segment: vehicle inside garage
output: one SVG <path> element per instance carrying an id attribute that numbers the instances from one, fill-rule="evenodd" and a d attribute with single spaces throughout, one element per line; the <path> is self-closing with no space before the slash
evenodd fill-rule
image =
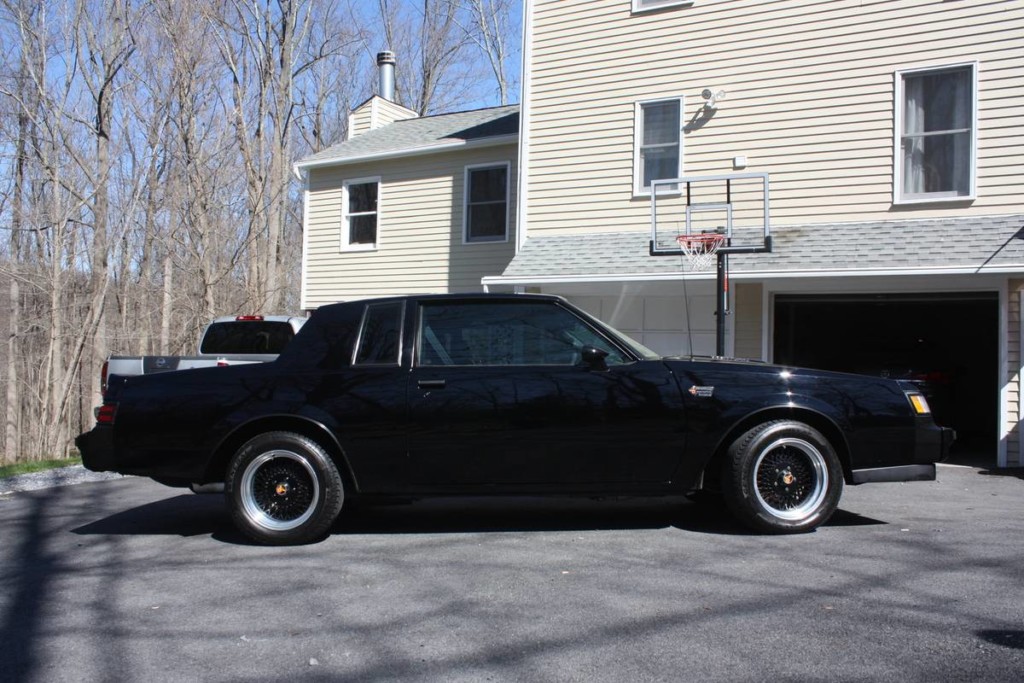
<path id="1" fill-rule="evenodd" d="M 776 363 L 912 380 L 920 386 L 929 401 L 937 422 L 956 429 L 958 436 L 955 452 L 994 456 L 997 441 L 999 388 L 998 379 L 998 294 L 994 292 L 936 294 L 784 295 L 777 295 L 774 304 L 774 359 Z"/>

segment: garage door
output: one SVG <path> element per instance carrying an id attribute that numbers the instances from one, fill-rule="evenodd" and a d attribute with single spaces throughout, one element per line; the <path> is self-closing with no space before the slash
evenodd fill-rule
<path id="1" fill-rule="evenodd" d="M 776 295 L 774 319 L 774 359 L 777 363 L 915 380 L 927 394 L 938 422 L 958 430 L 958 449 L 994 451 L 997 438 L 999 389 L 998 384 L 998 296 L 997 292 L 914 295 Z"/>

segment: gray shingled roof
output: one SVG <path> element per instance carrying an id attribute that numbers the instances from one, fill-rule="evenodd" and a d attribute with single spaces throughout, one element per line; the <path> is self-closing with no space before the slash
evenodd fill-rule
<path id="1" fill-rule="evenodd" d="M 807 226 L 773 226 L 773 252 L 768 254 L 734 255 L 730 257 L 730 276 L 784 275 L 793 273 L 836 275 L 853 272 L 921 272 L 956 269 L 965 272 L 1024 272 L 1024 215 L 826 224 Z M 499 279 L 527 283 L 533 278 L 592 276 L 596 279 L 613 276 L 644 274 L 667 275 L 689 270 L 682 256 L 655 257 L 649 256 L 649 232 L 615 232 L 530 237 Z"/>
<path id="2" fill-rule="evenodd" d="M 387 154 L 412 153 L 448 143 L 473 142 L 499 136 L 517 135 L 519 127 L 519 105 L 511 105 L 477 110 L 402 120 L 363 133 L 301 160 L 296 165 L 300 167 L 335 162 L 343 163 L 347 161 Z"/>

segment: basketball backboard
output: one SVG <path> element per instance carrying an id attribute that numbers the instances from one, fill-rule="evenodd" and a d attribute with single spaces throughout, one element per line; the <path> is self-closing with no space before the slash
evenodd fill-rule
<path id="1" fill-rule="evenodd" d="M 712 176 L 694 176 L 653 181 L 651 196 L 651 229 L 650 252 L 651 256 L 683 254 L 679 238 L 706 233 L 718 233 L 726 236 L 719 250 L 722 254 L 771 252 L 771 237 L 769 207 L 769 182 L 767 173 L 738 173 Z"/>

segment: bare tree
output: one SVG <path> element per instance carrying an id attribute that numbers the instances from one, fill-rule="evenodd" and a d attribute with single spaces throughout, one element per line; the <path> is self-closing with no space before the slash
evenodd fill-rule
<path id="1" fill-rule="evenodd" d="M 289 171 L 294 160 L 342 138 L 350 109 L 364 99 L 375 79 L 372 58 L 388 34 L 400 52 L 400 91 L 406 105 L 426 114 L 460 106 L 478 96 L 481 84 L 503 79 L 498 70 L 482 80 L 478 50 L 489 40 L 473 22 L 473 7 L 450 0 L 380 0 L 367 18 L 351 0 L 148 0 L 70 0 L 60 3 L 0 0 L 0 231 L 0 279 L 10 305 L 0 321 L 9 338 L 0 347 L 4 405 L 1 460 L 48 457 L 68 451 L 73 436 L 91 423 L 91 409 L 98 399 L 99 365 L 108 353 L 192 352 L 198 331 L 211 316 L 235 312 L 277 312 L 296 304 L 301 252 L 301 193 Z"/>
<path id="2" fill-rule="evenodd" d="M 469 21 L 462 24 L 462 28 L 469 39 L 487 59 L 498 91 L 499 104 L 505 105 L 510 102 L 510 90 L 513 86 L 509 66 L 509 59 L 518 52 L 512 29 L 513 19 L 512 14 L 521 4 L 512 0 L 452 0 L 464 6 L 469 15 Z"/>
<path id="3" fill-rule="evenodd" d="M 445 111 L 464 99 L 474 82 L 472 62 L 464 60 L 470 40 L 460 25 L 459 4 L 453 0 L 421 0 L 415 3 L 398 0 L 377 0 L 384 44 L 399 54 L 396 70 L 396 97 L 398 102 L 422 115 Z"/>

